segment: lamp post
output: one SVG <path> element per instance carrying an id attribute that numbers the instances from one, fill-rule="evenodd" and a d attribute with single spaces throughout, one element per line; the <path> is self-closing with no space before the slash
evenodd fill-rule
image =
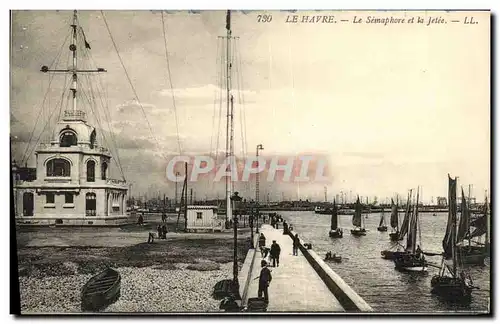
<path id="1" fill-rule="evenodd" d="M 233 255 L 233 280 L 235 291 L 238 292 L 239 290 L 238 274 L 237 251 L 237 225 L 238 223 L 237 212 L 238 211 L 234 210 L 233 219 L 234 242 Z M 234 194 L 230 197 L 231 203 L 234 207 L 235 202 L 239 202 L 243 199 L 238 195 L 238 192 L 234 192 Z"/>
<path id="2" fill-rule="evenodd" d="M 258 235 L 259 231 L 258 220 L 260 215 L 259 210 L 259 183 L 259 172 L 257 172 L 256 175 L 256 221 L 256 232 Z M 259 150 L 263 150 L 264 149 L 262 144 L 258 144 L 256 147 L 256 157 L 257 163 L 256 161 L 257 170 L 259 167 Z"/>
<path id="3" fill-rule="evenodd" d="M 251 247 L 252 249 L 255 248 L 254 245 L 254 235 L 253 230 L 254 214 L 254 210 L 252 207 L 249 217 L 249 225 L 251 232 L 250 230 L 251 236 Z"/>

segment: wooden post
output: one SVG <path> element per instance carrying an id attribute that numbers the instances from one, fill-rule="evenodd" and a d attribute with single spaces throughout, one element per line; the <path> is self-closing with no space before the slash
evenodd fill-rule
<path id="1" fill-rule="evenodd" d="M 187 190 L 187 186 L 188 168 L 188 164 L 186 161 L 185 166 L 185 179 L 184 183 L 185 191 L 185 196 L 184 198 L 185 206 L 184 215 L 185 227 L 184 229 L 186 233 L 187 231 L 187 197 L 188 199 Z"/>

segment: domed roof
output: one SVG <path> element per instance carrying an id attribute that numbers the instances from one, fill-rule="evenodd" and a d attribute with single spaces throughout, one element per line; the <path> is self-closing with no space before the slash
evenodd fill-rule
<path id="1" fill-rule="evenodd" d="M 53 137 L 53 142 L 59 142 L 61 137 L 65 132 L 65 131 L 74 133 L 76 135 L 78 143 L 83 143 L 90 144 L 92 134 L 96 129 L 85 122 L 85 114 L 82 112 L 74 111 L 76 112 L 66 111 L 64 118 L 57 123 L 54 128 Z"/>

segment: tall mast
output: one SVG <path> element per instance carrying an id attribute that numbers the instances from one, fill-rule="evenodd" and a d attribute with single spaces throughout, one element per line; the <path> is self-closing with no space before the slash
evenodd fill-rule
<path id="1" fill-rule="evenodd" d="M 70 50 L 71 50 L 73 55 L 72 70 L 73 74 L 72 75 L 72 85 L 71 89 L 73 97 L 73 111 L 75 112 L 77 109 L 76 93 L 77 89 L 77 46 L 76 48 L 77 40 L 77 10 L 74 10 L 73 19 L 73 23 L 71 26 L 73 29 L 73 42 L 70 46 Z"/>
<path id="2" fill-rule="evenodd" d="M 229 159 L 233 157 L 231 155 L 232 143 L 232 118 L 233 113 L 232 109 L 231 80 L 231 70 L 232 66 L 231 57 L 231 50 L 230 52 L 231 44 L 231 21 L 230 10 L 228 10 L 226 16 L 226 28 L 227 32 L 226 41 L 226 80 L 227 102 L 227 114 L 226 137 L 226 160 L 230 165 L 230 169 L 232 166 Z M 226 220 L 232 219 L 231 192 L 232 191 L 231 184 L 231 178 L 226 175 Z M 231 128 L 231 134 L 229 133 Z"/>
<path id="3" fill-rule="evenodd" d="M 72 76 L 72 84 L 70 89 L 72 92 L 73 101 L 72 106 L 72 111 L 67 112 L 74 118 L 77 117 L 82 117 L 81 113 L 77 112 L 77 100 L 76 96 L 77 90 L 78 73 L 94 73 L 107 72 L 104 68 L 88 69 L 78 69 L 77 63 L 78 25 L 77 10 L 74 10 L 73 15 L 73 21 L 71 25 L 72 29 L 72 42 L 69 47 L 69 49 L 72 53 L 73 60 L 71 68 L 63 69 L 51 69 L 47 66 L 42 66 L 40 71 L 44 73 L 50 72 L 51 73 L 70 73 Z M 84 40 L 86 48 L 90 49 L 90 46 L 87 42 L 84 35 Z"/>

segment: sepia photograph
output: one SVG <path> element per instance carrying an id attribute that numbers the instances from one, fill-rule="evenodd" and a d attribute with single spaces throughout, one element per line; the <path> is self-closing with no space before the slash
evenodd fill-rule
<path id="1" fill-rule="evenodd" d="M 9 52 L 11 261 L 11 311 L 20 315 L 189 314 L 214 315 L 304 314 L 355 315 L 490 315 L 492 215 L 492 88 L 492 11 L 486 10 L 78 10 L 10 10 Z"/>

